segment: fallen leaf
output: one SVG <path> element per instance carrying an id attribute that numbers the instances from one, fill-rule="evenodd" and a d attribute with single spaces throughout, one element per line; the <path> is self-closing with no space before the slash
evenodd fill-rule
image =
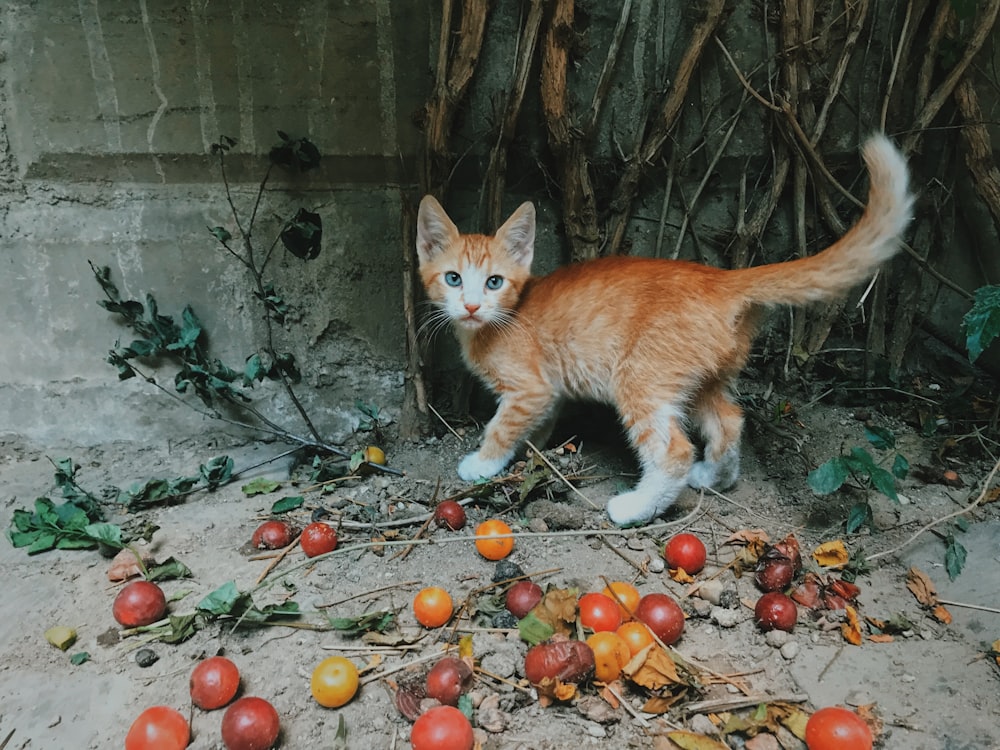
<path id="1" fill-rule="evenodd" d="M 841 630 L 844 639 L 853 645 L 860 646 L 862 642 L 862 636 L 860 624 L 856 610 L 848 604 L 845 609 L 846 613 L 846 622 L 842 623 Z"/>
<path id="2" fill-rule="evenodd" d="M 981 504 L 985 504 L 995 502 L 1000 500 L 1000 486 L 998 486 L 986 493 L 981 503 Z"/>
<path id="3" fill-rule="evenodd" d="M 864 704 L 857 706 L 856 712 L 863 721 L 868 725 L 875 739 L 879 738 L 883 732 L 884 724 L 877 710 L 877 704 L 872 703 L 870 704 Z"/>
<path id="4" fill-rule="evenodd" d="M 751 544 L 760 542 L 765 544 L 769 542 L 769 535 L 762 529 L 755 529 L 753 530 L 743 530 L 736 532 L 724 540 L 723 544 Z"/>
<path id="5" fill-rule="evenodd" d="M 577 686 L 573 683 L 563 682 L 557 678 L 546 677 L 539 683 L 534 685 L 538 694 L 539 704 L 545 708 L 555 702 L 563 702 L 572 700 L 577 695 Z"/>
<path id="6" fill-rule="evenodd" d="M 1000 638 L 991 644 L 991 653 L 994 657 L 999 667 L 1000 665 Z"/>
<path id="7" fill-rule="evenodd" d="M 684 750 L 729 750 L 728 746 L 706 735 L 685 731 L 668 732 L 666 736 L 673 742 Z"/>
<path id="8" fill-rule="evenodd" d="M 873 634 L 869 635 L 869 641 L 876 643 L 890 643 L 894 641 L 894 636 L 888 634 L 882 633 L 877 634 Z"/>
<path id="9" fill-rule="evenodd" d="M 908 589 L 923 606 L 932 607 L 937 604 L 937 598 L 936 589 L 933 583 L 927 575 L 915 567 L 911 567 L 908 572 L 906 585 Z"/>
<path id="10" fill-rule="evenodd" d="M 601 698 L 616 710 L 620 705 L 619 697 L 622 693 L 623 685 L 618 679 L 609 683 L 605 684 L 600 693 Z"/>
<path id="11" fill-rule="evenodd" d="M 530 614 L 534 615 L 539 621 L 550 626 L 554 632 L 568 636 L 573 634 L 576 622 L 578 593 L 577 589 L 551 589 L 545 593 L 541 602 L 533 608 Z"/>
<path id="12" fill-rule="evenodd" d="M 676 694 L 654 695 L 648 699 L 641 709 L 645 713 L 659 715 L 666 713 L 676 704 L 684 698 L 686 691 L 682 691 Z"/>
<path id="13" fill-rule="evenodd" d="M 842 540 L 835 540 L 822 544 L 813 551 L 812 556 L 821 567 L 830 568 L 838 568 L 846 566 L 850 559 L 850 556 Z"/>
<path id="14" fill-rule="evenodd" d="M 129 548 L 123 548 L 113 558 L 107 573 L 108 581 L 118 582 L 142 575 L 145 571 L 138 561 L 134 551 Z M 141 553 L 142 562 L 147 568 L 155 563 L 153 556 L 144 550 Z"/>
<path id="15" fill-rule="evenodd" d="M 681 566 L 675 569 L 668 569 L 669 576 L 678 583 L 689 584 L 694 582 L 695 578 L 688 574 Z"/>
<path id="16" fill-rule="evenodd" d="M 950 624 L 952 621 L 952 616 L 945 606 L 938 604 L 932 610 L 932 616 L 943 624 Z"/>
<path id="17" fill-rule="evenodd" d="M 661 647 L 654 643 L 648 646 L 634 656 L 623 669 L 623 674 L 637 684 L 652 690 L 656 690 L 669 684 L 678 684 L 682 682 L 677 673 L 676 666 L 672 659 Z"/>

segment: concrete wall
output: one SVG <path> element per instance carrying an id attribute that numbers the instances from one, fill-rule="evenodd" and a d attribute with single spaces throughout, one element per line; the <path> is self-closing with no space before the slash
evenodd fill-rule
<path id="1" fill-rule="evenodd" d="M 321 169 L 302 178 L 275 173 L 262 205 L 256 238 L 265 248 L 279 225 L 273 215 L 289 216 L 301 205 L 323 216 L 324 236 L 321 257 L 306 264 L 279 249 L 267 275 L 294 306 L 278 343 L 306 366 L 302 395 L 323 431 L 342 437 L 357 416 L 354 398 L 398 408 L 404 338 L 401 312 L 399 183 L 409 183 L 418 133 L 410 121 L 428 91 L 429 15 L 423 7 L 383 0 L 367 2 L 207 2 L 178 0 L 4 2 L 0 15 L 0 158 L 0 434 L 12 432 L 43 440 L 163 439 L 202 427 L 204 420 L 170 403 L 137 379 L 120 384 L 104 357 L 119 336 L 127 344 L 132 335 L 95 303 L 102 296 L 87 264 L 108 265 L 123 294 L 142 300 L 152 293 L 164 314 L 176 315 L 190 302 L 210 332 L 213 355 L 238 368 L 262 338 L 261 314 L 245 272 L 221 250 L 206 228 L 220 225 L 236 231 L 210 145 L 224 134 L 238 141 L 227 162 L 236 204 L 247 217 L 278 129 L 312 138 L 324 156 Z M 279 394 L 263 388 L 263 403 L 282 414 L 289 409 Z M 288 426 L 298 432 L 297 417 L 289 412 Z"/>
<path id="2" fill-rule="evenodd" d="M 174 405 L 137 379 L 120 384 L 103 358 L 119 336 L 127 343 L 131 335 L 95 302 L 101 295 L 87 264 L 108 265 L 123 293 L 141 300 L 150 293 L 171 316 L 190 302 L 205 323 L 213 354 L 236 368 L 262 339 L 261 314 L 245 272 L 219 249 L 206 227 L 236 229 L 210 147 L 222 134 L 237 139 L 226 163 L 236 205 L 246 217 L 278 129 L 312 138 L 324 156 L 321 169 L 299 177 L 274 173 L 254 236 L 265 247 L 284 217 L 303 206 L 323 216 L 324 234 L 321 256 L 307 264 L 279 250 L 267 276 L 294 305 L 277 343 L 305 366 L 302 396 L 325 435 L 344 438 L 357 418 L 355 397 L 397 411 L 402 391 L 403 335 L 400 276 L 402 196 L 415 197 L 419 112 L 430 90 L 437 46 L 439 3 L 384 0 L 7 0 L 0 8 L 0 430 L 44 441 L 163 440 L 203 428 L 206 420 Z M 774 115 L 749 99 L 725 57 L 709 43 L 675 136 L 677 159 L 668 204 L 666 164 L 651 165 L 627 233 L 631 252 L 696 258 L 725 266 L 744 179 L 746 208 L 761 200 L 771 168 L 770 143 L 781 135 Z M 592 154 L 592 175 L 603 207 L 622 164 L 642 134 L 644 105 L 667 91 L 700 10 L 681 0 L 635 0 Z M 481 61 L 453 139 L 457 162 L 447 208 L 464 229 L 492 230 L 482 224 L 482 178 L 517 48 L 520 4 L 493 3 Z M 975 248 L 996 243 L 996 230 L 964 181 L 955 186 L 957 208 L 950 195 L 960 154 L 930 139 L 950 132 L 937 128 L 912 163 L 917 185 L 925 194 L 932 243 L 917 250 L 968 289 L 999 280 L 1000 260 Z M 851 187 L 862 177 L 857 145 L 877 124 L 901 17 L 882 5 L 837 99 L 822 150 L 829 166 Z M 541 115 L 536 61 L 510 157 L 506 206 L 533 199 L 539 208 L 538 270 L 544 272 L 565 261 L 559 201 Z M 776 84 L 776 23 L 752 3 L 734 3 L 718 34 L 740 67 L 764 90 Z M 572 54 L 572 108 L 587 109 L 621 8 L 620 4 L 577 0 L 579 39 Z M 844 32 L 843 7 L 822 3 L 811 53 L 819 83 Z M 778 209 L 754 252 L 754 263 L 792 258 L 794 211 L 788 202 Z M 960 343 L 959 322 L 968 302 L 930 284 L 921 310 Z M 280 392 L 263 387 L 259 399 L 294 432 L 302 427 Z M 813 252 L 833 239 L 810 204 L 807 250 Z M 676 241 L 691 199 L 707 171 L 709 176 L 681 242 Z M 442 345 L 438 373 L 460 369 L 452 349 Z M 708 167 L 735 116 L 740 118 L 721 160 Z M 900 86 L 892 104 L 906 103 L 908 92 Z M 841 201 L 841 216 L 849 221 L 856 211 Z M 862 313 L 848 310 L 858 332 Z"/>

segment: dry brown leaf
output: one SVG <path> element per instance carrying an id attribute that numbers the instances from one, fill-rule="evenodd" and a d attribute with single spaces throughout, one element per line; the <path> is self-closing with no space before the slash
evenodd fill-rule
<path id="1" fill-rule="evenodd" d="M 670 684 L 678 684 L 682 683 L 677 673 L 676 666 L 671 657 L 660 647 L 654 643 L 637 653 L 623 669 L 623 673 L 631 680 L 640 686 L 655 690 Z"/>
<path id="2" fill-rule="evenodd" d="M 890 643 L 894 641 L 894 636 L 889 634 L 881 633 L 876 634 L 872 634 L 868 637 L 870 641 L 876 643 Z"/>
<path id="3" fill-rule="evenodd" d="M 862 636 L 860 622 L 856 610 L 852 607 L 848 605 L 845 610 L 846 612 L 846 622 L 842 623 L 841 628 L 842 634 L 845 640 L 854 645 L 860 646 L 862 642 Z"/>
<path id="4" fill-rule="evenodd" d="M 1000 666 L 1000 638 L 991 644 L 991 652 L 994 656 L 998 666 Z"/>
<path id="5" fill-rule="evenodd" d="M 599 693 L 602 699 L 606 701 L 611 707 L 617 709 L 620 705 L 620 701 L 618 697 L 622 694 L 623 689 L 623 685 L 620 680 L 616 680 L 609 683 L 605 684 Z"/>
<path id="6" fill-rule="evenodd" d="M 946 625 L 952 623 L 952 616 L 948 610 L 946 609 L 944 605 L 938 604 L 932 610 L 932 614 L 937 620 Z"/>
<path id="7" fill-rule="evenodd" d="M 911 567 L 908 572 L 906 585 L 908 589 L 923 606 L 932 607 L 937 604 L 937 598 L 936 589 L 933 583 L 927 575 L 915 567 Z"/>
<path id="8" fill-rule="evenodd" d="M 995 502 L 1000 500 L 1000 485 L 987 492 L 984 497 L 981 504 L 985 504 Z"/>
<path id="9" fill-rule="evenodd" d="M 577 686 L 573 683 L 569 683 L 563 682 L 555 678 L 546 677 L 539 683 L 534 686 L 537 691 L 540 705 L 546 707 L 557 701 L 562 702 L 571 700 L 577 695 Z"/>
<path id="10" fill-rule="evenodd" d="M 662 715 L 668 711 L 684 697 L 685 693 L 683 690 L 681 693 L 676 694 L 654 695 L 649 698 L 641 709 L 644 713 L 658 715 Z"/>
<path id="11" fill-rule="evenodd" d="M 843 541 L 839 540 L 834 540 L 822 544 L 813 551 L 812 556 L 821 567 L 828 568 L 838 568 L 843 567 L 849 562 L 850 556 Z"/>
<path id="12" fill-rule="evenodd" d="M 884 723 L 877 710 L 877 704 L 872 703 L 870 704 L 864 704 L 857 706 L 856 712 L 861 719 L 868 725 L 876 739 L 880 737 L 883 732 L 884 727 Z"/>
<path id="13" fill-rule="evenodd" d="M 770 538 L 766 531 L 762 529 L 756 529 L 752 530 L 741 530 L 736 532 L 726 539 L 722 544 L 751 544 L 760 542 L 765 544 L 769 542 Z"/>
<path id="14" fill-rule="evenodd" d="M 687 573 L 681 566 L 675 569 L 668 569 L 669 576 L 678 583 L 689 584 L 694 582 L 695 578 Z"/>
<path id="15" fill-rule="evenodd" d="M 112 560 L 107 575 L 109 581 L 118 582 L 142 575 L 144 571 L 138 560 L 134 551 L 129 548 L 124 548 L 118 552 Z M 148 568 L 156 563 L 152 554 L 143 550 L 141 554 L 142 564 Z"/>

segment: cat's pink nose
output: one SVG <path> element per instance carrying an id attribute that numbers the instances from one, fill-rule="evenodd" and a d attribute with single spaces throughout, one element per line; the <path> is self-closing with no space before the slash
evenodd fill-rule
<path id="1" fill-rule="evenodd" d="M 480 309 L 481 305 L 474 303 L 465 303 L 464 306 L 467 311 L 470 315 L 473 315 Z"/>

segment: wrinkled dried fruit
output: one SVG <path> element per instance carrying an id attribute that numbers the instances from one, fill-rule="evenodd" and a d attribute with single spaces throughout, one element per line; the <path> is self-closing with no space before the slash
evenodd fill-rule
<path id="1" fill-rule="evenodd" d="M 595 662 L 593 651 L 587 644 L 581 641 L 555 637 L 551 640 L 532 647 L 526 654 L 524 672 L 527 679 L 535 685 L 547 678 L 570 683 L 579 683 L 593 673 Z"/>

